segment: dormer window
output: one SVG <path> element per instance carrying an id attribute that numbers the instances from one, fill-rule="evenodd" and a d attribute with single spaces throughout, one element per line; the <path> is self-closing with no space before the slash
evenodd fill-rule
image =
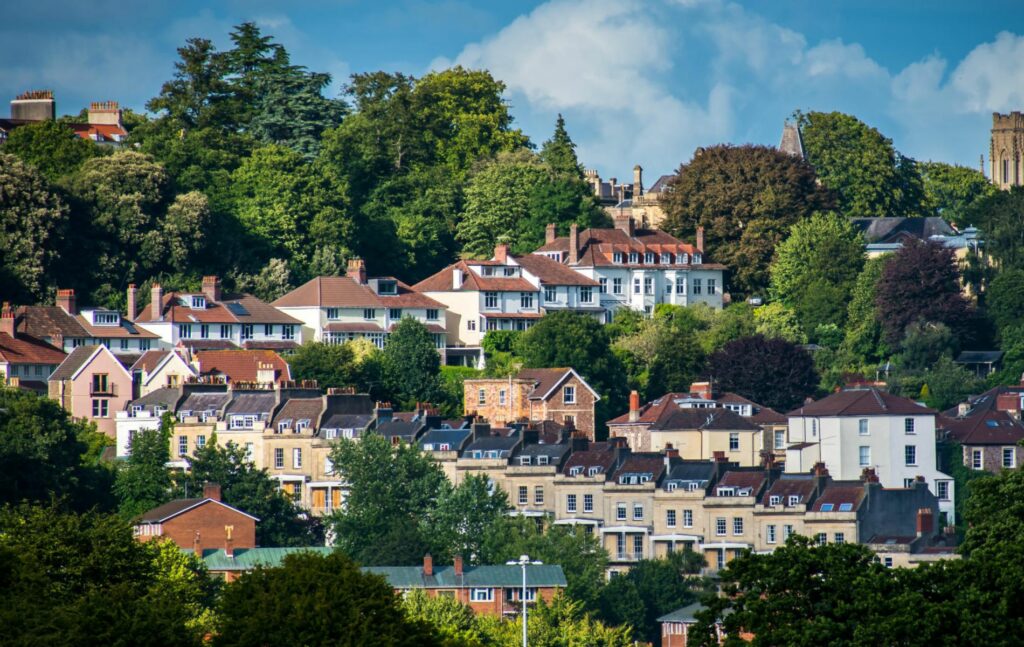
<path id="1" fill-rule="evenodd" d="M 183 410 L 178 413 L 178 421 L 184 423 L 186 418 L 192 416 L 192 411 L 187 410 Z"/>
<path id="2" fill-rule="evenodd" d="M 668 253 L 662 253 L 660 257 L 660 262 L 663 264 L 672 264 L 672 254 Z"/>
<path id="3" fill-rule="evenodd" d="M 189 298 L 191 299 L 190 305 L 191 309 L 206 309 L 206 300 L 205 296 L 201 295 L 193 295 Z"/>
<path id="4" fill-rule="evenodd" d="M 115 326 L 120 324 L 120 317 L 119 313 L 110 311 L 95 311 L 93 314 L 93 324 L 99 326 Z"/>
<path id="5" fill-rule="evenodd" d="M 378 294 L 391 295 L 397 294 L 397 283 L 394 281 L 387 280 L 389 281 L 378 281 Z"/>
<path id="6" fill-rule="evenodd" d="M 595 476 L 601 473 L 601 467 L 597 466 L 593 466 L 588 469 L 588 476 Z"/>
<path id="7" fill-rule="evenodd" d="M 530 465 L 532 464 L 532 460 L 531 456 L 521 456 L 520 459 L 520 465 Z"/>
<path id="8" fill-rule="evenodd" d="M 644 258 L 644 262 L 647 264 L 653 264 L 655 259 L 655 256 L 653 252 L 646 252 Z"/>
<path id="9" fill-rule="evenodd" d="M 486 266 L 482 268 L 482 272 L 483 276 L 488 277 L 489 277 L 493 276 L 494 270 L 492 267 L 486 267 Z"/>
<path id="10" fill-rule="evenodd" d="M 616 264 L 622 264 L 624 261 L 624 254 L 621 252 L 614 252 L 613 257 L 613 262 Z"/>
<path id="11" fill-rule="evenodd" d="M 279 422 L 277 426 L 277 433 L 283 433 L 283 431 L 291 426 L 292 420 L 290 419 L 286 419 Z"/>
<path id="12" fill-rule="evenodd" d="M 504 269 L 504 275 L 507 277 L 511 277 L 516 275 L 516 271 L 515 268 L 511 267 L 507 267 L 505 268 Z"/>
<path id="13" fill-rule="evenodd" d="M 752 490 L 749 488 L 743 488 L 738 490 L 737 494 L 740 496 L 749 496 L 752 494 Z"/>
<path id="14" fill-rule="evenodd" d="M 699 253 L 695 253 L 693 256 L 693 264 L 701 264 L 702 262 L 702 255 Z"/>
<path id="15" fill-rule="evenodd" d="M 781 497 L 778 495 L 773 495 L 769 497 L 769 505 L 771 506 L 775 506 L 779 505 L 781 501 Z"/>
<path id="16" fill-rule="evenodd" d="M 791 506 L 795 506 L 799 504 L 800 502 L 800 497 L 796 495 L 790 495 L 788 498 L 788 505 Z"/>
<path id="17" fill-rule="evenodd" d="M 717 495 L 725 497 L 726 496 L 735 496 L 736 491 L 734 487 L 727 487 L 723 486 L 717 488 Z"/>
<path id="18" fill-rule="evenodd" d="M 686 253 L 684 253 L 680 255 L 680 263 L 683 264 L 688 264 L 689 262 L 689 255 Z"/>
<path id="19" fill-rule="evenodd" d="M 632 264 L 637 264 L 639 261 L 639 254 L 636 252 L 630 252 L 629 255 L 629 262 Z"/>
<path id="20" fill-rule="evenodd" d="M 675 491 L 679 485 L 675 482 L 670 482 L 666 484 L 666 490 L 669 491 Z"/>
<path id="21" fill-rule="evenodd" d="M 569 476 L 578 476 L 582 471 L 582 466 L 574 466 L 570 468 L 569 472 Z"/>
<path id="22" fill-rule="evenodd" d="M 295 428 L 296 432 L 304 430 L 308 428 L 311 422 L 311 419 L 300 419 L 297 423 Z"/>
<path id="23" fill-rule="evenodd" d="M 700 487 L 699 483 L 695 482 L 689 482 L 687 486 L 687 490 L 690 491 L 695 491 Z"/>
<path id="24" fill-rule="evenodd" d="M 548 465 L 549 463 L 549 457 L 546 455 L 539 455 L 537 458 L 537 464 L 540 465 Z"/>

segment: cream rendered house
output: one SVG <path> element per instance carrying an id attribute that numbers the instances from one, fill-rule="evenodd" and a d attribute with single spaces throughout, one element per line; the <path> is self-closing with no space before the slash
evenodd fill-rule
<path id="1" fill-rule="evenodd" d="M 190 363 L 187 349 L 182 348 L 173 350 L 152 350 L 145 353 L 131 366 L 130 370 L 135 381 L 138 396 L 144 396 L 158 389 L 179 387 L 190 379 L 198 377 L 198 370 Z"/>

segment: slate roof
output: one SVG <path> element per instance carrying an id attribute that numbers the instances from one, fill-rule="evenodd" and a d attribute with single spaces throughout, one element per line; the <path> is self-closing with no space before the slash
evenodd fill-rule
<path id="1" fill-rule="evenodd" d="M 941 217 L 856 217 L 850 219 L 855 228 L 859 230 L 868 244 L 875 244 L 898 243 L 908 237 L 926 240 L 933 236 L 954 236 L 958 233 Z"/>
<path id="2" fill-rule="evenodd" d="M 40 340 L 27 336 L 20 335 L 13 337 L 4 333 L 0 333 L 0 359 L 10 364 L 41 364 L 58 365 L 64 361 L 66 355 L 63 351 Z"/>
<path id="3" fill-rule="evenodd" d="M 1004 355 L 1003 351 L 996 350 L 996 351 L 962 351 L 956 359 L 956 363 L 967 364 L 992 363 L 996 363 L 1000 361 Z"/>
<path id="4" fill-rule="evenodd" d="M 589 467 L 600 467 L 605 475 L 613 468 L 615 461 L 615 454 L 610 443 L 604 442 L 594 442 L 589 444 L 588 449 L 573 451 L 563 466 L 562 471 L 566 475 L 574 467 L 583 467 L 584 474 Z"/>
<path id="5" fill-rule="evenodd" d="M 665 191 L 670 181 L 673 179 L 674 175 L 661 175 L 655 182 L 655 183 L 648 188 L 646 192 L 648 194 L 659 194 Z"/>
<path id="6" fill-rule="evenodd" d="M 1000 394 L 1008 391 L 1007 387 L 1000 386 L 989 390 L 970 401 L 971 407 L 963 417 L 959 415 L 958 406 L 948 410 L 937 418 L 937 426 L 948 431 L 950 436 L 962 445 L 1015 445 L 1024 438 L 1024 424 L 1007 412 L 998 410 L 997 401 Z"/>
<path id="7" fill-rule="evenodd" d="M 541 399 L 576 371 L 570 368 L 560 367 L 560 368 L 521 369 L 514 379 L 531 380 L 535 382 L 534 387 L 528 397 L 530 399 Z M 596 396 L 597 394 L 582 377 L 576 374 L 582 384 Z"/>
<path id="8" fill-rule="evenodd" d="M 780 413 L 769 407 L 761 405 L 735 393 L 729 392 L 725 392 L 715 397 L 716 401 L 722 404 L 742 404 L 751 406 L 754 413 L 752 416 L 745 418 L 760 425 L 771 424 L 787 424 L 787 418 L 784 414 Z"/>
<path id="9" fill-rule="evenodd" d="M 821 494 L 808 510 L 820 513 L 823 504 L 832 504 L 832 512 L 840 512 L 840 505 L 845 503 L 852 504 L 852 512 L 858 508 L 865 495 L 865 485 L 858 481 L 833 481 L 827 485 Z"/>
<path id="10" fill-rule="evenodd" d="M 85 365 L 93 355 L 101 346 L 90 345 L 92 346 L 80 346 L 76 348 L 71 352 L 51 375 L 49 380 L 67 380 L 71 379 L 77 371 Z"/>
<path id="11" fill-rule="evenodd" d="M 500 450 L 507 451 L 511 450 L 519 443 L 520 439 L 519 434 L 514 434 L 506 436 L 500 435 L 493 435 L 493 432 L 498 430 L 492 429 L 492 435 L 479 436 L 465 447 L 463 451 L 468 452 L 478 450 L 484 451 L 493 450 Z"/>
<path id="12" fill-rule="evenodd" d="M 893 395 L 875 388 L 858 388 L 843 390 L 789 412 L 789 417 L 810 416 L 857 416 L 880 415 L 924 415 L 936 413 L 935 411 L 908 399 Z"/>
<path id="13" fill-rule="evenodd" d="M 677 408 L 666 412 L 651 426 L 651 430 L 688 430 L 692 429 L 712 431 L 760 431 L 759 427 L 747 419 L 728 409 L 717 408 L 698 409 L 694 408 L 688 409 Z"/>
<path id="14" fill-rule="evenodd" d="M 571 447 L 569 443 L 557 443 L 553 444 L 541 443 L 532 443 L 518 450 L 514 457 L 514 461 L 521 456 L 528 456 L 532 457 L 541 456 L 547 456 L 551 464 L 558 464 L 565 455 L 569 453 Z"/>
<path id="15" fill-rule="evenodd" d="M 538 288 L 522 277 L 485 277 L 471 269 L 469 265 L 484 265 L 495 264 L 484 261 L 468 261 L 460 260 L 418 283 L 411 288 L 418 292 L 481 291 L 499 291 L 538 292 Z M 462 270 L 463 282 L 460 287 L 453 287 L 453 269 Z"/>
<path id="16" fill-rule="evenodd" d="M 617 479 L 621 476 L 627 474 L 651 474 L 652 481 L 656 482 L 660 479 L 665 470 L 665 465 L 664 456 L 658 453 L 631 453 L 618 467 L 612 474 L 612 479 Z"/>
<path id="17" fill-rule="evenodd" d="M 269 414 L 276 405 L 276 396 L 274 392 L 262 391 L 264 392 L 255 392 L 235 393 L 230 402 L 226 408 L 225 413 L 238 415 L 243 414 Z"/>
<path id="18" fill-rule="evenodd" d="M 418 420 L 412 421 L 394 419 L 377 425 L 376 432 L 389 439 L 396 437 L 412 441 L 419 431 L 424 428 L 424 423 Z"/>
<path id="19" fill-rule="evenodd" d="M 360 284 L 348 276 L 325 276 L 315 278 L 277 299 L 271 305 L 278 307 L 334 307 L 351 308 L 368 307 L 391 308 L 444 308 L 444 305 L 414 290 L 408 285 L 392 277 L 379 277 L 371 280 L 391 280 L 396 282 L 397 295 L 377 294 L 370 283 Z"/>
<path id="20" fill-rule="evenodd" d="M 178 410 L 195 411 L 219 411 L 229 400 L 231 396 L 226 390 L 218 392 L 194 392 L 189 394 L 179 406 Z"/>
<path id="21" fill-rule="evenodd" d="M 761 469 L 755 470 L 741 471 L 737 469 L 729 469 L 712 490 L 712 496 L 718 496 L 717 492 L 719 487 L 735 487 L 737 490 L 750 488 L 752 496 L 757 496 L 761 488 L 767 479 L 765 474 Z"/>
<path id="22" fill-rule="evenodd" d="M 155 390 L 137 399 L 130 402 L 126 405 L 126 410 L 130 411 L 133 406 L 141 406 L 144 411 L 152 411 L 155 405 L 163 406 L 167 411 L 173 411 L 177 402 L 181 395 L 181 391 L 177 388 L 166 387 Z"/>
<path id="23" fill-rule="evenodd" d="M 542 255 L 530 254 L 522 256 L 514 257 L 515 262 L 537 277 L 543 285 L 591 286 L 599 288 L 599 282 L 583 275 L 552 259 Z"/>
<path id="24" fill-rule="evenodd" d="M 293 429 L 296 422 L 304 419 L 310 421 L 305 433 L 311 433 L 316 429 L 317 421 L 323 409 L 323 402 L 321 398 L 290 398 L 285 403 L 272 421 L 272 427 L 275 431 L 279 423 L 286 420 L 292 422 L 288 426 Z"/>
<path id="25" fill-rule="evenodd" d="M 782 504 L 787 505 L 789 496 L 800 496 L 800 504 L 806 504 L 815 491 L 815 480 L 810 474 L 782 474 L 764 493 L 758 502 L 764 505 L 768 505 L 771 496 L 777 496 L 781 497 Z"/>
<path id="26" fill-rule="evenodd" d="M 452 450 L 456 450 L 460 449 L 463 443 L 471 434 L 471 429 L 433 429 L 427 430 L 418 442 L 419 446 L 423 448 L 428 444 L 436 446 L 442 444 L 448 444 Z"/>
<path id="27" fill-rule="evenodd" d="M 715 473 L 715 467 L 713 463 L 709 461 L 676 460 L 671 462 L 670 466 L 665 475 L 663 485 L 671 481 L 688 481 L 707 482 L 711 481 Z"/>
<path id="28" fill-rule="evenodd" d="M 287 363 L 276 352 L 267 350 L 202 350 L 195 353 L 195 359 L 203 375 L 217 374 L 226 376 L 230 382 L 257 382 L 258 364 L 272 364 L 278 373 L 278 379 L 290 380 L 290 369 Z"/>
<path id="29" fill-rule="evenodd" d="M 696 615 L 705 608 L 700 602 L 696 602 L 656 618 L 658 623 L 671 623 L 694 624 L 697 622 Z M 732 609 L 728 608 L 724 610 L 723 615 L 731 615 Z"/>
<path id="30" fill-rule="evenodd" d="M 161 322 L 188 323 L 290 324 L 301 325 L 301 321 L 282 312 L 252 295 L 246 294 L 226 294 L 218 301 L 206 300 L 206 308 L 196 309 L 183 305 L 180 300 L 194 293 L 170 292 L 162 296 L 160 317 L 153 317 L 151 305 L 145 306 L 136 318 L 136 323 L 157 323 Z"/>

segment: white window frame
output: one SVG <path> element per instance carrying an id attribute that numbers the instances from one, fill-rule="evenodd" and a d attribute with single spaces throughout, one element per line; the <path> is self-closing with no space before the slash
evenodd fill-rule
<path id="1" fill-rule="evenodd" d="M 563 404 L 576 404 L 575 391 L 575 386 L 570 385 L 563 387 Z"/>

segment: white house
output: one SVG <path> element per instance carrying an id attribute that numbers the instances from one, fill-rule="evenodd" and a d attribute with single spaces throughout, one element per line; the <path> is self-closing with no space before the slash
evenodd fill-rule
<path id="1" fill-rule="evenodd" d="M 913 401 L 873 388 L 857 388 L 840 391 L 790 412 L 785 466 L 786 472 L 807 473 L 817 461 L 824 462 L 831 475 L 838 480 L 854 480 L 859 478 L 865 468 L 873 468 L 884 488 L 910 488 L 917 476 L 923 476 L 938 500 L 940 509 L 952 521 L 955 492 L 952 477 L 939 471 L 937 464 L 936 439 L 936 412 Z"/>
<path id="2" fill-rule="evenodd" d="M 434 337 L 438 349 L 443 352 L 445 345 L 445 327 L 444 304 L 418 293 L 402 282 L 392 277 L 367 278 L 363 259 L 350 259 L 346 276 L 317 277 L 277 299 L 271 305 L 287 315 L 301 321 L 303 337 L 329 343 L 341 343 L 363 338 L 382 348 L 389 333 L 403 318 L 410 317 L 424 324 Z"/>
<path id="3" fill-rule="evenodd" d="M 704 302 L 719 309 L 723 303 L 723 265 L 709 262 L 705 259 L 702 229 L 698 227 L 696 245 L 688 244 L 660 230 L 636 228 L 631 215 L 615 216 L 615 228 L 591 228 L 580 232 L 575 224 L 571 225 L 568 237 L 556 237 L 555 226 L 548 225 L 545 244 L 533 253 L 558 262 L 599 283 L 599 306 L 605 309 L 606 321 L 610 321 L 615 311 L 624 306 L 650 314 L 656 304 L 666 303 L 684 306 Z"/>

